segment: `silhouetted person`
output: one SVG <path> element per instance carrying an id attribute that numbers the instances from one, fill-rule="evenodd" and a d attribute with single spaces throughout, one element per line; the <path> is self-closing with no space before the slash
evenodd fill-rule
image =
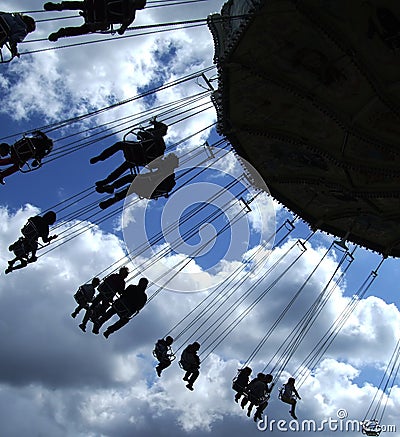
<path id="1" fill-rule="evenodd" d="M 301 398 L 298 393 L 294 386 L 295 382 L 295 378 L 289 378 L 287 383 L 283 385 L 283 388 L 280 395 L 280 398 L 283 402 L 291 405 L 291 409 L 289 412 L 294 419 L 297 420 L 297 418 L 295 412 L 296 405 L 297 403 L 296 398 L 300 400 Z"/>
<path id="2" fill-rule="evenodd" d="M 129 273 L 128 267 L 121 267 L 118 273 L 112 274 L 104 279 L 102 283 L 98 287 L 98 293 L 87 310 L 81 324 L 79 326 L 81 330 L 85 332 L 88 321 L 92 318 L 92 321 L 103 315 L 111 304 L 115 295 L 117 294 L 122 294 L 125 288 L 125 280 Z"/>
<path id="3" fill-rule="evenodd" d="M 84 284 L 79 287 L 78 291 L 74 294 L 74 298 L 78 305 L 75 309 L 71 314 L 74 319 L 79 313 L 83 309 L 88 309 L 90 304 L 93 300 L 95 292 L 96 287 L 100 284 L 100 279 L 96 277 L 92 279 L 91 284 Z"/>
<path id="4" fill-rule="evenodd" d="M 170 356 L 174 357 L 170 346 L 173 342 L 173 338 L 170 336 L 168 336 L 164 339 L 159 339 L 155 346 L 154 353 L 159 363 L 156 367 L 156 371 L 158 376 L 160 377 L 163 370 L 170 366 L 172 361 Z"/>
<path id="5" fill-rule="evenodd" d="M 9 246 L 9 251 L 13 251 L 15 255 L 14 259 L 8 262 L 9 266 L 4 273 L 8 273 L 14 270 L 23 268 L 29 263 L 37 261 L 36 253 L 38 248 L 38 241 L 40 237 L 45 244 L 58 237 L 57 235 L 49 236 L 49 226 L 54 224 L 56 220 L 56 215 L 54 211 L 49 211 L 42 216 L 38 215 L 29 218 L 24 226 L 21 230 L 23 237 L 20 237 L 16 242 Z M 15 261 L 20 261 L 20 264 L 14 267 Z"/>
<path id="6" fill-rule="evenodd" d="M 61 28 L 56 32 L 49 35 L 48 39 L 51 41 L 56 41 L 61 37 L 77 36 L 99 31 L 106 31 L 110 28 L 112 24 L 122 24 L 117 31 L 121 36 L 134 20 L 136 15 L 136 11 L 144 8 L 146 4 L 146 0 L 86 0 L 84 1 L 63 1 L 60 3 L 55 3 L 49 2 L 44 4 L 44 9 L 48 11 L 80 10 L 85 22 L 84 24 L 78 27 L 71 27 Z"/>
<path id="7" fill-rule="evenodd" d="M 4 177 L 8 176 L 16 172 L 26 164 L 29 160 L 33 160 L 31 164 L 33 167 L 37 167 L 41 165 L 41 160 L 52 151 L 53 145 L 53 141 L 40 131 L 35 131 L 32 135 L 23 138 L 15 143 L 11 146 L 5 143 L 1 143 L 0 146 L 0 166 L 12 164 L 6 170 L 0 171 L 0 183 L 4 184 Z"/>
<path id="8" fill-rule="evenodd" d="M 239 370 L 238 372 L 239 372 L 232 385 L 233 390 L 237 392 L 235 396 L 235 402 L 239 403 L 238 402 L 240 398 L 244 393 L 249 383 L 249 378 L 253 370 L 249 367 L 243 367 L 245 368 Z"/>
<path id="9" fill-rule="evenodd" d="M 163 136 L 167 135 L 168 126 L 163 123 L 152 120 L 153 128 L 140 130 L 137 134 L 138 142 L 128 141 L 121 141 L 116 143 L 103 151 L 101 154 L 90 159 L 90 163 L 94 164 L 100 161 L 104 161 L 119 151 L 123 152 L 125 160 L 120 166 L 104 179 L 96 182 L 96 186 L 103 186 L 109 184 L 117 179 L 126 171 L 138 166 L 144 166 L 150 163 L 157 158 L 163 156 L 166 148 Z"/>
<path id="10" fill-rule="evenodd" d="M 274 383 L 269 386 L 267 385 L 272 382 L 273 378 L 271 374 L 266 374 L 264 382 L 265 386 L 265 390 L 264 395 L 262 395 L 258 402 L 256 411 L 254 417 L 254 421 L 261 420 L 262 420 L 262 416 L 263 412 L 268 405 L 269 395 L 274 387 Z M 249 405 L 249 408 L 251 411 L 250 407 Z"/>
<path id="11" fill-rule="evenodd" d="M 186 372 L 182 380 L 189 382 L 186 386 L 189 390 L 194 391 L 193 385 L 199 375 L 200 363 L 200 359 L 197 353 L 200 348 L 200 344 L 197 342 L 188 345 L 183 351 L 181 355 L 180 363 L 182 367 Z"/>
<path id="12" fill-rule="evenodd" d="M 131 183 L 135 181 L 130 193 L 135 192 L 140 198 L 156 199 L 161 196 L 168 197 L 170 193 L 176 184 L 174 170 L 179 166 L 179 160 L 176 155 L 172 153 L 162 158 L 159 158 L 153 161 L 154 168 L 159 167 L 155 170 L 150 172 L 124 176 L 113 183 L 109 185 L 101 186 L 96 187 L 96 191 L 101 192 L 113 193 L 115 189 L 127 185 L 127 187 L 119 191 L 111 198 L 99 203 L 100 209 L 105 209 L 125 198 L 130 190 Z"/>
<path id="13" fill-rule="evenodd" d="M 147 296 L 145 292 L 149 281 L 145 278 L 141 278 L 137 285 L 129 285 L 124 291 L 119 298 L 114 301 L 111 308 L 107 310 L 107 312 L 95 322 L 92 332 L 98 335 L 101 326 L 116 314 L 119 316 L 119 320 L 115 323 L 107 328 L 103 335 L 107 338 L 111 334 L 118 330 L 127 324 L 132 316 L 137 314 L 144 306 L 147 301 Z"/>
<path id="14" fill-rule="evenodd" d="M 35 30 L 36 28 L 35 20 L 31 17 L 26 15 L 18 14 L 13 14 L 4 12 L 0 12 L 0 49 L 4 43 L 9 43 L 11 49 L 11 53 L 12 57 L 19 56 L 18 53 L 17 44 L 23 41 L 27 35 Z"/>

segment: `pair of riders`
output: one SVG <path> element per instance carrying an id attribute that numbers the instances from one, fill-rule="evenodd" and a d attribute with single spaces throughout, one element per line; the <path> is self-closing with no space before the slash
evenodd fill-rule
<path id="1" fill-rule="evenodd" d="M 15 258 L 9 261 L 8 262 L 8 267 L 5 271 L 6 275 L 14 270 L 20 269 L 37 260 L 36 253 L 38 249 L 39 241 L 40 237 L 45 245 L 57 237 L 57 235 L 49 236 L 49 227 L 55 223 L 56 219 L 56 213 L 52 211 L 49 211 L 42 216 L 39 215 L 30 217 L 25 225 L 21 230 L 22 236 L 15 242 L 9 246 L 9 251 L 14 253 Z M 18 260 L 20 264 L 14 265 Z"/>
<path id="2" fill-rule="evenodd" d="M 121 165 L 104 179 L 96 182 L 96 190 L 100 193 L 107 193 L 112 194 L 116 189 L 124 187 L 123 189 L 115 193 L 113 197 L 104 201 L 99 204 L 100 208 L 104 209 L 125 198 L 129 191 L 131 185 L 131 192 L 135 192 L 138 196 L 146 198 L 154 199 L 164 195 L 166 198 L 175 185 L 175 175 L 174 170 L 179 166 L 179 159 L 174 153 L 164 156 L 166 146 L 163 137 L 167 134 L 168 126 L 154 119 L 151 121 L 152 127 L 147 129 L 140 129 L 136 134 L 138 141 L 120 141 L 107 148 L 97 156 L 90 159 L 91 164 L 106 160 L 118 152 L 122 150 L 125 160 Z M 146 166 L 150 171 L 146 173 L 139 173 L 137 168 Z M 127 170 L 131 170 L 131 174 L 123 175 Z"/>
<path id="3" fill-rule="evenodd" d="M 200 363 L 200 359 L 197 353 L 200 348 L 200 344 L 197 342 L 188 345 L 183 351 L 179 362 L 180 366 L 185 372 L 183 380 L 187 382 L 186 387 L 193 392 L 194 388 L 193 385 L 199 375 Z M 159 339 L 156 344 L 153 354 L 159 362 L 156 368 L 157 375 L 160 377 L 163 370 L 170 366 L 175 357 L 170 346 L 173 342 L 172 336 L 168 336 L 164 339 Z"/>

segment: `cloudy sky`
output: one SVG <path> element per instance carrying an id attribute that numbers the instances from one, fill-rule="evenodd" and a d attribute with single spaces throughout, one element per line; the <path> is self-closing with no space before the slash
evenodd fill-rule
<path id="1" fill-rule="evenodd" d="M 233 223 L 241 209 L 236 202 L 214 226 L 218 229 L 230 222 L 230 230 L 210 250 L 210 257 L 197 257 L 169 285 L 180 292 L 162 290 L 164 271 L 176 271 L 176 263 L 188 261 L 188 255 L 214 234 L 213 228 L 205 227 L 182 248 L 166 257 L 162 263 L 145 272 L 153 282 L 148 295 L 157 294 L 136 319 L 108 339 L 78 329 L 81 313 L 75 321 L 69 316 L 76 304 L 72 297 L 78 286 L 124 257 L 137 244 L 135 231 L 129 231 L 129 225 L 145 222 L 146 235 L 156 235 L 160 226 L 167 227 L 213 191 L 240 177 L 242 169 L 231 154 L 218 161 L 218 151 L 212 168 L 185 188 L 190 178 L 184 170 L 209 165 L 207 152 L 199 146 L 208 138 L 211 145 L 219 139 L 215 131 L 206 128 L 215 122 L 215 111 L 209 106 L 209 96 L 173 111 L 169 105 L 206 91 L 204 80 L 191 80 L 49 133 L 55 141 L 55 158 L 36 172 L 12 175 L 0 189 L 0 267 L 3 272 L 11 255 L 6 248 L 17 238 L 26 218 L 52 207 L 61 213 L 57 234 L 67 236 L 73 224 L 88 230 L 48 253 L 26 269 L 0 276 L 0 323 L 1 341 L 0 402 L 1 436 L 189 436 L 257 435 L 261 432 L 233 401 L 232 378 L 300 289 L 301 293 L 251 363 L 254 375 L 263 369 L 328 283 L 339 262 L 340 252 L 331 249 L 305 287 L 305 281 L 324 255 L 333 238 L 318 233 L 310 241 L 305 252 L 281 278 L 281 274 L 300 253 L 297 245 L 284 257 L 298 238 L 306 238 L 310 230 L 300 222 L 287 241 L 282 242 L 253 274 L 244 268 L 239 255 L 254 248 L 290 215 L 266 196 L 259 196 L 243 223 Z M 13 142 L 26 131 L 94 111 L 212 66 L 213 42 L 206 26 L 122 39 L 115 36 L 110 41 L 25 55 L 0 69 L 0 125 L 6 141 Z M 400 333 L 397 285 L 400 279 L 399 262 L 388 259 L 381 268 L 378 276 L 322 360 L 313 364 L 312 373 L 298 389 L 302 398 L 298 405 L 298 419 L 337 419 L 337 410 L 346 409 L 350 419 L 362 420 L 369 406 Z M 157 113 L 170 125 L 166 144 L 181 157 L 179 190 L 166 201 L 138 202 L 128 209 L 103 221 L 104 213 L 91 217 L 101 195 L 94 193 L 74 204 L 66 199 L 88 188 L 119 164 L 121 156 L 90 167 L 88 159 L 123 136 L 110 122 L 127 116 L 130 124 L 143 123 Z M 332 296 L 281 375 L 280 384 L 293 373 L 345 307 L 381 258 L 359 248 L 342 284 L 332 290 Z M 151 354 L 155 341 L 169 333 L 176 338 L 175 350 L 197 339 L 203 346 L 201 373 L 193 392 L 186 390 L 177 361 L 157 379 Z M 136 25 L 200 19 L 220 9 L 224 1 L 210 0 L 186 5 L 168 6 L 168 2 L 148 2 L 148 8 L 137 13 Z M 383 423 L 399 425 L 400 391 L 396 383 L 388 403 Z M 21 44 L 20 52 L 31 51 L 98 39 L 91 36 L 61 40 L 56 44 L 44 41 Z M 25 1 L 2 1 L 2 11 L 39 11 L 43 4 L 37 0 Z M 290 419 L 287 405 L 280 403 L 275 390 L 266 413 L 269 419 Z M 213 349 L 225 329 L 268 289 L 272 288 L 225 340 Z M 26 40 L 46 38 L 56 27 L 82 20 L 38 22 L 36 32 Z M 110 137 L 83 147 L 84 142 L 92 140 L 93 128 L 102 124 L 112 128 Z M 217 293 L 183 322 L 178 323 L 208 295 L 205 289 L 218 284 Z M 241 192 L 239 185 L 213 204 L 216 210 Z M 181 231 L 189 230 L 208 216 L 199 212 Z M 37 20 L 61 17 L 62 13 L 32 13 Z M 176 236 L 165 236 L 156 249 L 168 247 Z M 59 157 L 76 140 L 80 141 L 76 152 Z M 136 267 L 148 261 L 148 252 L 134 258 Z M 176 143 L 197 132 L 201 133 L 175 147 Z M 221 307 L 206 314 L 216 300 Z M 208 79 L 216 78 L 216 69 L 207 72 Z M 189 329 L 189 322 L 198 317 L 198 323 Z M 335 436 L 339 432 L 324 431 L 324 435 Z M 80 210 L 93 203 L 94 210 Z M 241 296 L 240 306 L 231 306 Z M 281 257 L 279 265 L 266 274 Z M 227 245 L 236 249 L 227 253 Z M 279 278 L 273 289 L 270 283 Z"/>

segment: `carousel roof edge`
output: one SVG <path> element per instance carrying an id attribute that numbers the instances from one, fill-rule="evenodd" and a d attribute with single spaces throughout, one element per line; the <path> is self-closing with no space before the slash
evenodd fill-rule
<path id="1" fill-rule="evenodd" d="M 228 0 L 223 6 L 220 13 L 211 14 L 207 18 L 207 23 L 213 38 L 214 44 L 214 62 L 217 66 L 225 60 L 236 47 L 246 29 L 253 19 L 259 9 L 264 5 L 267 0 Z"/>

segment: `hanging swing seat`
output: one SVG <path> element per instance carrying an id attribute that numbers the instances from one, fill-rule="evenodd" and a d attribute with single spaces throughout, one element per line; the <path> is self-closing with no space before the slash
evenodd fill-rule
<path id="1" fill-rule="evenodd" d="M 122 24 L 125 17 L 130 15 L 130 2 L 126 0 L 117 0 L 113 1 L 105 0 L 101 1 L 97 0 L 86 0 L 86 6 L 85 11 L 80 13 L 88 26 L 93 26 L 93 31 L 100 33 L 108 33 L 115 34 L 116 31 L 113 27 L 114 24 Z"/>
<path id="2" fill-rule="evenodd" d="M 19 170 L 23 173 L 28 173 L 36 170 L 42 167 L 42 163 L 37 161 L 35 166 L 35 161 L 29 164 L 28 160 L 34 158 L 37 154 L 37 149 L 31 138 L 27 137 L 23 137 L 23 138 L 10 147 L 10 155 L 14 158 L 15 162 L 19 162 Z"/>
<path id="3" fill-rule="evenodd" d="M 232 389 L 237 392 L 240 393 L 244 392 L 246 388 L 240 384 L 238 384 L 236 380 L 238 378 L 234 378 L 232 381 Z"/>
<path id="4" fill-rule="evenodd" d="M 167 354 L 166 356 L 170 361 L 174 361 L 176 358 L 176 357 L 171 348 L 171 347 L 168 346 Z M 155 358 L 160 361 L 160 353 L 157 352 L 157 343 L 152 353 Z"/>
<path id="5" fill-rule="evenodd" d="M 263 404 L 264 403 L 268 403 L 268 402 L 270 398 L 270 394 L 268 393 L 261 396 L 255 396 L 247 389 L 246 388 L 243 392 L 244 397 L 248 399 L 253 405 L 258 406 Z"/>
<path id="6" fill-rule="evenodd" d="M 9 42 L 10 28 L 6 21 L 4 20 L 2 16 L 0 16 L 0 63 L 8 63 L 17 55 L 12 53 L 12 49 L 10 44 Z M 4 51 L 2 50 L 7 49 Z"/>
<path id="7" fill-rule="evenodd" d="M 87 308 L 90 302 L 87 298 L 86 293 L 85 293 L 83 288 L 81 287 L 79 287 L 77 291 L 73 296 L 77 304 L 85 308 Z"/>
<path id="8" fill-rule="evenodd" d="M 118 299 L 112 303 L 112 307 L 116 310 L 117 314 L 120 318 L 126 318 L 131 319 L 139 313 L 140 312 L 136 311 L 133 313 L 132 312 L 124 303 L 124 302 L 119 299 Z"/>
<path id="9" fill-rule="evenodd" d="M 112 288 L 108 283 L 103 281 L 98 287 L 98 291 L 104 300 L 111 302 L 115 294 L 115 292 Z"/>
<path id="10" fill-rule="evenodd" d="M 232 389 L 237 392 L 240 393 L 244 393 L 246 389 L 247 386 L 244 385 L 240 383 L 238 383 L 238 380 L 241 373 L 241 370 L 239 370 L 237 374 L 232 380 Z"/>
<path id="11" fill-rule="evenodd" d="M 200 366 L 181 358 L 180 362 L 179 360 L 178 363 L 180 368 L 186 371 L 195 371 L 199 369 L 200 367 Z"/>
<path id="12" fill-rule="evenodd" d="M 131 144 L 124 150 L 124 156 L 127 162 L 131 164 L 131 173 L 138 174 L 140 171 L 139 166 L 144 166 L 147 164 L 147 160 L 145 152 L 143 145 L 141 141 L 130 141 L 126 139 L 130 135 L 135 135 L 137 138 L 141 129 L 134 128 L 123 136 L 123 141 Z"/>
<path id="13" fill-rule="evenodd" d="M 38 230 L 34 223 L 33 223 L 29 218 L 27 222 L 21 230 L 21 232 L 25 238 L 29 241 L 37 241 L 40 235 Z"/>
<path id="14" fill-rule="evenodd" d="M 100 31 L 100 28 L 106 31 L 111 28 L 112 31 L 112 28 L 107 21 L 107 0 L 100 1 L 96 0 L 85 0 L 85 10 L 79 14 L 84 18 L 85 22 L 88 26 L 93 27 L 93 31 Z"/>
<path id="15" fill-rule="evenodd" d="M 293 393 L 290 397 L 288 397 L 284 395 L 285 388 L 284 386 L 280 388 L 278 392 L 278 399 L 284 402 L 285 402 L 289 401 L 293 399 L 296 399 L 296 397 Z"/>
<path id="16" fill-rule="evenodd" d="M 367 436 L 379 436 L 382 430 L 381 426 L 377 420 L 367 420 L 362 422 L 362 434 L 363 434 Z"/>

